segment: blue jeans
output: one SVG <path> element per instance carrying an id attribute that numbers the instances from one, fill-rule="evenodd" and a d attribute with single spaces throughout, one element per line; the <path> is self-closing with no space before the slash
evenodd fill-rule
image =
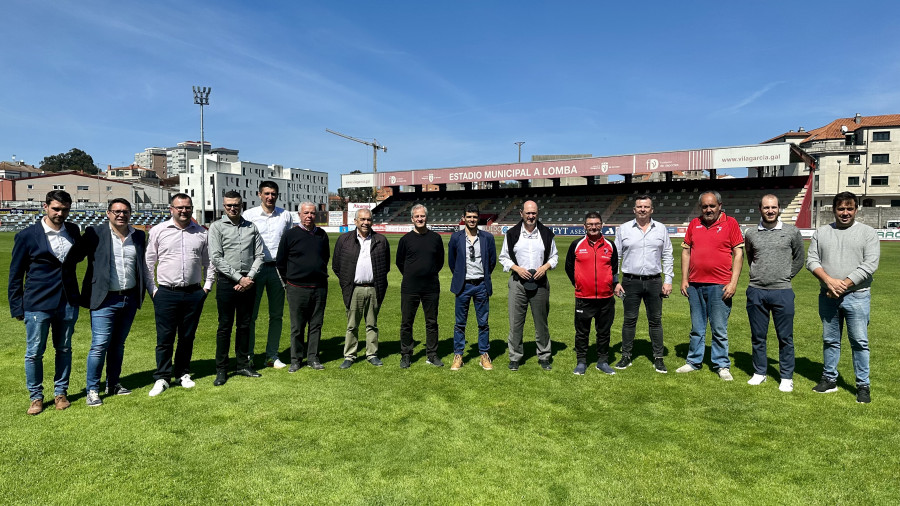
<path id="1" fill-rule="evenodd" d="M 840 358 L 841 336 L 844 322 L 846 322 L 848 339 L 850 343 L 852 352 L 852 361 L 856 377 L 857 386 L 869 386 L 869 351 L 867 331 L 870 312 L 870 290 L 863 290 L 850 292 L 836 299 L 828 298 L 823 291 L 819 293 L 819 314 L 823 324 L 823 351 L 824 367 L 823 376 L 830 380 L 834 381 L 838 378 L 837 366 Z"/>
<path id="2" fill-rule="evenodd" d="M 688 294 L 690 309 L 691 325 L 689 349 L 686 362 L 697 370 L 701 367 L 705 354 L 705 336 L 708 321 L 712 335 L 711 348 L 711 360 L 715 369 L 730 368 L 730 361 L 728 351 L 727 327 L 732 305 L 732 299 L 722 300 L 724 285 L 717 284 L 690 283 L 688 287 Z"/>
<path id="3" fill-rule="evenodd" d="M 468 316 L 470 301 L 474 302 L 478 327 L 478 342 L 479 352 L 483 354 L 489 352 L 489 296 L 484 282 L 477 284 L 465 283 L 461 292 L 455 299 L 455 318 L 456 322 L 454 328 L 454 354 L 463 354 L 466 345 L 465 332 Z"/>
<path id="4" fill-rule="evenodd" d="M 140 294 L 136 288 L 131 295 L 108 295 L 97 309 L 91 311 L 91 325 L 92 339 L 87 361 L 86 380 L 86 389 L 100 392 L 100 381 L 105 360 L 107 367 L 107 386 L 114 386 L 118 384 L 120 379 L 124 352 L 124 344 L 133 322 L 137 309 Z"/>
<path id="5" fill-rule="evenodd" d="M 755 374 L 766 375 L 767 365 L 766 343 L 770 317 L 770 312 L 773 321 L 776 334 L 779 344 L 779 361 L 780 379 L 792 379 L 795 361 L 793 338 L 793 323 L 795 312 L 795 295 L 792 289 L 765 289 L 749 286 L 746 292 L 746 307 L 751 331 L 752 359 Z"/>
<path id="6" fill-rule="evenodd" d="M 67 394 L 71 369 L 71 339 L 78 316 L 79 307 L 64 303 L 55 311 L 24 311 L 24 318 L 26 329 L 26 346 L 25 361 L 26 385 L 29 391 L 31 400 L 43 399 L 43 356 L 46 349 L 48 335 L 52 333 L 52 340 L 55 351 L 54 395 Z"/>

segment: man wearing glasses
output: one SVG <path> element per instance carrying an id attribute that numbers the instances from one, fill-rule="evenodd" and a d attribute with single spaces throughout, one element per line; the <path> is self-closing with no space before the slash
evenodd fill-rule
<path id="1" fill-rule="evenodd" d="M 76 247 L 77 260 L 87 257 L 88 263 L 84 278 L 82 292 L 82 305 L 90 309 L 92 339 L 87 361 L 86 382 L 86 404 L 92 408 L 104 404 L 99 395 L 101 374 L 106 361 L 106 383 L 105 394 L 110 395 L 129 395 L 131 391 L 120 384 L 125 342 L 135 317 L 136 312 L 142 304 L 145 291 L 150 292 L 153 285 L 152 272 L 146 266 L 146 233 L 130 226 L 131 204 L 127 199 L 117 198 L 108 203 L 107 222 L 86 229 L 82 242 Z"/>
<path id="2" fill-rule="evenodd" d="M 225 193 L 223 201 L 225 212 L 221 219 L 214 222 L 209 228 L 209 254 L 217 275 L 216 297 L 218 313 L 218 327 L 216 337 L 216 375 L 214 387 L 226 384 L 232 327 L 235 326 L 235 351 L 237 375 L 256 378 L 262 376 L 253 369 L 248 348 L 252 311 L 256 289 L 254 280 L 263 262 L 263 243 L 255 224 L 241 217 L 242 199 L 240 194 L 233 190 Z"/>
<path id="3" fill-rule="evenodd" d="M 191 197 L 180 192 L 170 199 L 171 219 L 155 226 L 150 231 L 146 255 L 147 272 L 156 272 L 156 284 L 152 285 L 157 334 L 155 383 L 148 395 L 154 397 L 168 389 L 174 374 L 183 388 L 192 388 L 195 384 L 190 375 L 190 363 L 195 335 L 206 297 L 212 286 L 215 276 L 214 270 L 210 268 L 207 230 L 192 220 L 193 205 Z M 178 347 L 175 353 L 176 334 L 178 339 Z"/>
<path id="4" fill-rule="evenodd" d="M 614 375 L 615 371 L 607 364 L 610 340 L 610 331 L 615 315 L 614 289 L 617 283 L 618 260 L 616 245 L 604 238 L 602 232 L 602 220 L 599 213 L 593 211 L 586 213 L 584 224 L 586 236 L 570 244 L 565 263 L 565 271 L 575 289 L 575 333 L 574 346 L 577 362 L 573 374 L 584 375 L 586 371 L 591 325 L 594 321 L 597 340 L 597 357 L 596 369 L 608 375 Z"/>
<path id="5" fill-rule="evenodd" d="M 466 205 L 463 218 L 466 227 L 452 234 L 448 246 L 448 262 L 452 275 L 450 291 L 456 295 L 455 303 L 454 356 L 451 371 L 459 370 L 463 365 L 463 354 L 466 342 L 465 333 L 470 302 L 474 301 L 478 331 L 478 347 L 480 355 L 480 365 L 486 370 L 493 370 L 489 349 L 489 299 L 492 294 L 491 274 L 496 266 L 497 258 L 495 241 L 490 233 L 478 229 L 480 212 L 477 205 L 471 203 Z"/>
<path id="6" fill-rule="evenodd" d="M 263 242 L 264 261 L 255 279 L 256 292 L 251 319 L 248 350 L 252 362 L 256 340 L 256 324 L 264 291 L 268 297 L 268 325 L 265 352 L 265 366 L 280 369 L 285 368 L 286 364 L 279 359 L 280 343 L 283 326 L 283 313 L 285 302 L 285 289 L 276 268 L 276 259 L 282 235 L 293 227 L 291 212 L 275 205 L 280 194 L 278 184 L 272 181 L 264 181 L 259 185 L 258 194 L 261 205 L 244 211 L 243 216 L 257 227 Z"/>

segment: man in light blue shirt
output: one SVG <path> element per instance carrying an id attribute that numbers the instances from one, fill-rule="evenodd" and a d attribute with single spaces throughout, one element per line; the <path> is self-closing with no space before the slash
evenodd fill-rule
<path id="1" fill-rule="evenodd" d="M 616 229 L 615 244 L 621 259 L 621 282 L 616 285 L 614 294 L 623 298 L 622 357 L 615 367 L 624 370 L 632 364 L 632 351 L 640 305 L 643 300 L 646 309 L 655 370 L 660 373 L 667 373 L 663 357 L 664 352 L 662 320 L 662 300 L 672 292 L 673 264 L 672 245 L 665 225 L 652 219 L 653 201 L 649 195 L 641 195 L 635 199 L 633 212 L 636 218 L 623 224 Z"/>

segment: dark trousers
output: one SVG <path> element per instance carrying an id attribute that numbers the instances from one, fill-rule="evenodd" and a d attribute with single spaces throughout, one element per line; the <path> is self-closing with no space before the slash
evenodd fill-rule
<path id="1" fill-rule="evenodd" d="M 426 353 L 428 357 L 436 356 L 438 347 L 438 326 L 437 322 L 440 292 L 416 294 L 401 292 L 401 324 L 400 329 L 401 355 L 411 355 L 413 351 L 413 343 L 412 328 L 419 305 L 421 303 L 425 319 L 426 337 Z"/>
<path id="2" fill-rule="evenodd" d="M 216 297 L 218 313 L 218 327 L 216 335 L 216 366 L 217 372 L 224 372 L 228 370 L 232 328 L 235 327 L 235 346 L 236 366 L 238 370 L 250 367 L 249 346 L 250 328 L 256 295 L 256 286 L 254 285 L 244 291 L 234 290 L 235 282 L 219 274 L 216 291 Z"/>
<path id="3" fill-rule="evenodd" d="M 595 323 L 595 329 L 597 337 L 597 348 L 598 362 L 606 362 L 608 358 L 610 339 L 610 330 L 614 320 L 615 310 L 615 304 L 613 296 L 608 298 L 592 299 L 575 298 L 575 318 L 574 322 L 575 332 L 574 346 L 577 362 L 586 362 L 592 319 Z"/>
<path id="4" fill-rule="evenodd" d="M 662 321 L 662 278 L 658 276 L 654 278 L 644 280 L 623 276 L 621 283 L 625 292 L 623 303 L 622 345 L 621 350 L 623 355 L 631 355 L 632 351 L 641 302 L 644 302 L 649 328 L 649 333 L 654 359 L 663 357 L 664 353 Z"/>
<path id="5" fill-rule="evenodd" d="M 170 383 L 173 376 L 173 353 L 177 334 L 178 346 L 174 354 L 174 376 L 179 377 L 190 373 L 190 364 L 193 348 L 193 343 L 205 300 L 207 295 L 201 288 L 191 292 L 173 291 L 160 287 L 156 292 L 153 298 L 157 335 L 156 357 L 157 369 L 153 376 L 155 380 L 162 379 Z"/>
<path id="6" fill-rule="evenodd" d="M 287 285 L 286 290 L 291 321 L 290 338 L 291 364 L 300 365 L 304 356 L 304 334 L 308 326 L 306 354 L 307 361 L 318 358 L 318 351 L 327 297 L 327 287 L 314 288 Z"/>
<path id="7" fill-rule="evenodd" d="M 770 312 L 774 323 L 775 330 L 779 343 L 779 360 L 780 378 L 785 379 L 792 379 L 795 362 L 793 338 L 793 322 L 795 311 L 794 300 L 795 296 L 792 289 L 767 290 L 754 287 L 748 287 L 746 292 L 748 317 L 751 329 L 752 359 L 755 374 L 766 375 L 767 361 L 766 344 Z"/>

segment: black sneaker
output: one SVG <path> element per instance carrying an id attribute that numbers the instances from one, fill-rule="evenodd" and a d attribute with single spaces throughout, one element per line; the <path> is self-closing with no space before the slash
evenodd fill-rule
<path id="1" fill-rule="evenodd" d="M 820 380 L 818 384 L 812 390 L 817 393 L 832 393 L 837 391 L 836 382 L 835 380 L 830 380 L 823 376 Z"/>
<path id="2" fill-rule="evenodd" d="M 586 371 L 587 365 L 585 362 L 578 362 L 573 372 L 573 374 L 578 375 L 584 375 Z"/>
<path id="3" fill-rule="evenodd" d="M 615 364 L 614 368 L 622 370 L 632 365 L 632 360 L 631 356 L 627 354 L 623 354 L 619 362 Z"/>
<path id="4" fill-rule="evenodd" d="M 654 360 L 654 364 L 656 372 L 660 373 L 665 374 L 667 373 L 667 369 L 664 363 L 663 357 L 659 357 Z"/>
<path id="5" fill-rule="evenodd" d="M 128 395 L 132 393 L 132 391 L 122 386 L 121 384 L 117 383 L 111 387 L 107 383 L 104 393 L 108 395 Z"/>
<path id="6" fill-rule="evenodd" d="M 510 361 L 508 365 L 509 370 L 512 371 L 518 371 L 519 367 L 519 362 L 517 361 Z"/>
<path id="7" fill-rule="evenodd" d="M 315 358 L 308 360 L 307 364 L 311 369 L 316 370 L 324 370 L 325 368 L 323 364 L 316 358 Z"/>
<path id="8" fill-rule="evenodd" d="M 377 356 L 372 356 L 367 358 L 367 361 L 372 365 L 376 367 L 380 367 L 384 364 L 383 363 Z"/>
<path id="9" fill-rule="evenodd" d="M 410 368 L 411 362 L 411 357 L 408 355 L 402 355 L 401 358 L 400 364 L 400 368 L 405 369 L 406 369 Z"/>
<path id="10" fill-rule="evenodd" d="M 870 389 L 869 385 L 859 385 L 857 391 L 857 403 L 871 403 Z"/>
<path id="11" fill-rule="evenodd" d="M 552 370 L 552 366 L 550 361 L 548 360 L 539 360 L 539 364 L 541 368 L 545 371 L 548 371 Z"/>
<path id="12" fill-rule="evenodd" d="M 339 367 L 341 369 L 348 369 L 353 365 L 354 361 L 350 359 L 345 359 Z"/>
<path id="13" fill-rule="evenodd" d="M 436 356 L 432 356 L 428 358 L 427 357 L 426 363 L 437 367 L 443 367 L 444 363 Z"/>

